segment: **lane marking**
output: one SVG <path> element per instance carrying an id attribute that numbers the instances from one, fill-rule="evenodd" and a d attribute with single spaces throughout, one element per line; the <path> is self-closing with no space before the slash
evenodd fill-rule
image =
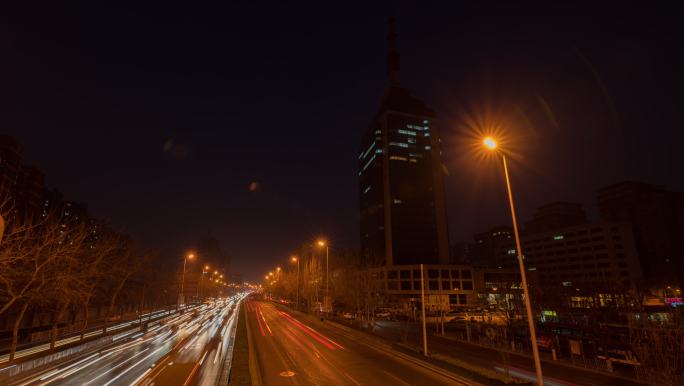
<path id="1" fill-rule="evenodd" d="M 111 384 L 117 380 L 119 378 L 131 370 L 144 361 L 163 349 L 164 349 L 164 347 L 160 347 L 142 359 L 135 363 L 124 371 L 103 385 L 103 386 L 107 386 Z"/>
<path id="2" fill-rule="evenodd" d="M 114 367 L 103 373 L 98 376 L 90 381 L 84 384 L 84 386 L 89 384 L 116 369 L 122 366 L 126 363 L 141 355 L 147 351 L 149 350 L 149 348 L 145 348 L 144 350 L 124 361 L 120 363 Z"/>
<path id="3" fill-rule="evenodd" d="M 255 308 L 255 316 L 257 320 L 262 336 L 265 336 L 265 333 L 258 314 Z"/>
<path id="4" fill-rule="evenodd" d="M 213 361 L 213 364 L 216 364 L 218 359 L 221 352 L 221 350 L 223 342 L 221 341 L 218 346 L 215 357 Z"/>
<path id="5" fill-rule="evenodd" d="M 392 378 L 398 382 L 404 385 L 411 386 L 411 385 L 400 378 L 384 370 L 382 370 L 383 372 L 384 373 Z"/>

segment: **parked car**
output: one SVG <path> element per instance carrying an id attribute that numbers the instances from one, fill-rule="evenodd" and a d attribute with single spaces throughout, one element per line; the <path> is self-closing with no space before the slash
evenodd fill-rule
<path id="1" fill-rule="evenodd" d="M 391 313 L 387 311 L 381 311 L 375 313 L 375 318 L 378 319 L 388 319 L 391 317 Z"/>
<path id="2" fill-rule="evenodd" d="M 608 360 L 615 364 L 619 364 L 633 366 L 640 366 L 640 362 L 632 350 L 628 348 L 622 347 L 620 348 L 610 348 L 606 350 L 599 348 L 598 352 L 597 359 L 604 360 Z"/>
<path id="3" fill-rule="evenodd" d="M 356 319 L 356 318 L 355 314 L 348 312 L 344 312 L 342 315 L 343 318 L 345 319 L 352 320 Z"/>

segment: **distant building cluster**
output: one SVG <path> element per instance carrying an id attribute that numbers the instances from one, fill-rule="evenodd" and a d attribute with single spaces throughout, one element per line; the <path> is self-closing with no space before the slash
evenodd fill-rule
<path id="1" fill-rule="evenodd" d="M 441 140 L 435 112 L 399 84 L 399 55 L 395 47 L 396 35 L 392 29 L 388 36 L 390 48 L 387 57 L 387 83 L 377 112 L 363 135 L 358 157 L 361 263 L 372 268 L 386 293 L 402 301 L 415 300 L 421 293 L 420 264 L 424 265 L 425 290 L 441 304 L 449 304 L 450 308 L 476 305 L 482 295 L 508 288 L 521 289 L 516 247 L 511 226 L 498 226 L 474 235 L 473 241 L 449 244 L 443 176 Z M 597 293 L 604 295 L 644 289 L 665 304 L 681 305 L 681 289 L 684 282 L 684 249 L 680 246 L 684 236 L 684 193 L 672 192 L 662 187 L 639 182 L 621 182 L 598 190 L 599 221 L 589 221 L 581 203 L 556 202 L 541 206 L 521 231 L 523 256 L 531 283 L 540 292 L 567 291 L 575 305 L 582 306 Z"/>
<path id="2" fill-rule="evenodd" d="M 87 205 L 64 199 L 63 195 L 58 190 L 46 188 L 44 173 L 38 168 L 24 164 L 24 148 L 13 136 L 0 135 L 0 203 L 3 214 L 7 216 L 15 216 L 27 221 L 38 221 L 52 215 L 64 222 L 65 225 L 73 221 L 90 222 L 94 234 L 98 232 L 98 227 L 103 226 L 102 222 L 89 217 Z"/>

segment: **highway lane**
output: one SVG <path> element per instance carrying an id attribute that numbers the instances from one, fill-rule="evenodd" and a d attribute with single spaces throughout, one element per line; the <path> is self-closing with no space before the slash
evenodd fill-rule
<path id="1" fill-rule="evenodd" d="M 139 384 L 144 385 L 212 385 L 217 383 L 227 355 L 232 354 L 232 348 L 234 340 L 233 328 L 237 318 L 237 302 L 231 302 L 226 308 L 211 311 L 199 321 L 197 328 L 179 348 L 171 352 L 161 361 L 150 372 Z"/>
<path id="2" fill-rule="evenodd" d="M 448 385 L 464 384 L 403 359 L 374 349 L 333 329 L 324 326 L 315 328 L 276 307 L 273 303 L 253 300 L 245 300 L 247 321 L 251 337 L 251 349 L 255 350 L 259 374 L 264 385 Z"/>
<path id="3" fill-rule="evenodd" d="M 233 319 L 231 309 L 241 299 L 235 298 L 223 302 L 199 307 L 196 312 L 190 312 L 170 318 L 163 323 L 153 323 L 145 333 L 134 331 L 120 334 L 114 338 L 120 343 L 94 352 L 86 356 L 43 370 L 39 373 L 12 383 L 18 385 L 95 385 L 100 386 L 142 384 L 152 384 L 156 383 L 150 377 L 160 366 L 160 360 L 167 364 L 166 358 L 178 356 L 178 365 L 173 371 L 189 374 L 199 360 L 196 355 L 214 342 L 221 350 L 216 358 L 216 363 L 212 360 L 207 367 L 195 372 L 205 385 L 210 380 L 218 379 L 221 361 L 233 346 L 225 329 Z M 164 381 L 164 385 L 184 385 L 187 378 Z M 180 371 L 185 367 L 190 367 L 189 371 Z"/>

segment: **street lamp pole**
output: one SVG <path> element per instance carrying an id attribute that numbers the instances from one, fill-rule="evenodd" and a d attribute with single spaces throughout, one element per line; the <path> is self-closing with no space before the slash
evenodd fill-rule
<path id="1" fill-rule="evenodd" d="M 326 297 L 330 302 L 329 293 L 329 246 L 330 245 L 326 244 Z"/>
<path id="2" fill-rule="evenodd" d="M 192 253 L 185 256 L 184 259 L 183 269 L 179 297 L 178 296 L 177 309 L 181 308 L 180 307 L 180 304 L 183 299 L 184 285 L 184 281 L 186 269 L 187 259 L 190 258 L 190 259 L 194 258 L 194 253 L 193 255 Z"/>
<path id="3" fill-rule="evenodd" d="M 297 263 L 297 277 L 296 296 L 296 304 L 295 309 L 298 310 L 299 302 L 299 296 L 300 268 L 300 262 L 298 257 L 294 256 L 291 259 L 292 261 Z"/>
<path id="4" fill-rule="evenodd" d="M 541 364 L 537 342 L 533 315 L 527 281 L 519 233 L 515 211 L 508 169 L 505 155 L 501 152 L 502 161 L 504 170 L 509 203 L 511 213 L 518 260 L 525 300 L 525 304 L 527 316 L 534 361 L 537 381 L 537 386 L 543 386 L 543 380 Z M 484 143 L 489 149 L 494 150 L 497 146 L 496 141 L 490 137 L 484 138 Z"/>
<path id="5" fill-rule="evenodd" d="M 320 240 L 316 243 L 321 247 L 325 247 L 326 251 L 326 288 L 324 302 L 328 302 L 332 303 L 329 297 L 329 244 L 324 240 Z M 327 306 L 331 306 L 333 304 L 327 305 L 329 304 L 324 304 Z M 326 311 L 330 311 L 329 310 L 326 306 Z"/>
<path id="6" fill-rule="evenodd" d="M 424 272 L 424 265 L 420 263 L 421 281 L 421 303 L 422 325 L 423 347 L 423 352 L 424 356 L 428 356 L 427 338 L 426 329 L 426 320 L 425 299 L 425 295 Z"/>

